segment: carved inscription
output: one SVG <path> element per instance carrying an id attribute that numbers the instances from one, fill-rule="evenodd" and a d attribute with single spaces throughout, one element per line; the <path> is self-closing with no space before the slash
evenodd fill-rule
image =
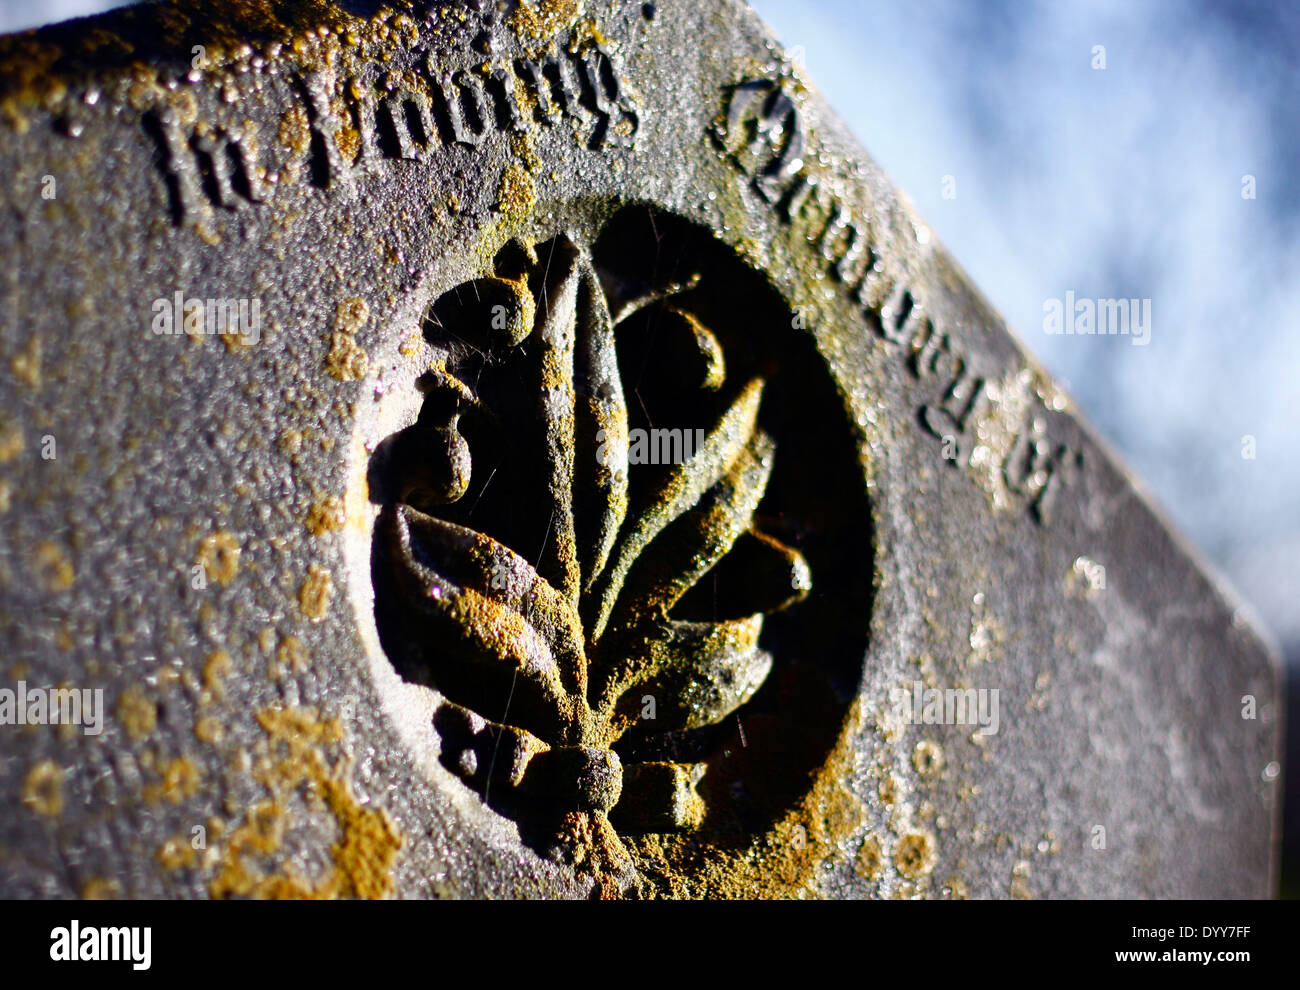
<path id="1" fill-rule="evenodd" d="M 417 58 L 414 69 L 397 72 L 374 64 L 358 75 L 339 77 L 329 70 L 295 76 L 285 109 L 288 116 L 299 113 L 304 129 L 301 140 L 291 143 L 290 154 L 301 160 L 313 186 L 346 193 L 356 177 L 385 160 L 430 161 L 459 149 L 477 150 L 489 135 L 522 132 L 532 123 L 548 128 L 570 126 L 581 145 L 592 150 L 632 147 L 640 125 L 639 112 L 609 56 L 599 45 L 589 44 L 537 58 L 515 58 L 508 67 L 486 63 L 449 71 L 432 52 Z M 225 130 L 190 116 L 186 123 L 171 105 L 144 114 L 143 126 L 159 148 L 158 163 L 168 189 L 172 219 L 179 224 L 186 216 L 203 214 L 212 208 L 235 209 L 269 200 L 273 187 L 259 177 L 275 169 L 270 155 L 259 156 L 255 149 L 275 147 L 274 136 Z"/>
<path id="2" fill-rule="evenodd" d="M 992 387 L 954 347 L 952 339 L 927 316 L 915 292 L 885 268 L 868 225 L 836 193 L 826 187 L 804 162 L 807 138 L 798 105 L 781 78 L 746 79 L 727 88 L 724 110 L 711 128 L 711 136 L 783 222 L 801 233 L 824 262 L 826 271 L 844 290 L 882 342 L 894 349 L 914 379 L 926 384 L 930 398 L 915 409 L 919 425 L 941 443 L 942 455 L 955 467 L 970 469 L 980 447 L 979 429 L 993 402 Z M 1002 463 L 996 466 L 1008 491 L 1027 505 L 1038 523 L 1049 523 L 1060 490 L 1071 482 L 1082 465 L 1082 453 L 1049 438 L 1043 419 L 1022 414 Z"/>

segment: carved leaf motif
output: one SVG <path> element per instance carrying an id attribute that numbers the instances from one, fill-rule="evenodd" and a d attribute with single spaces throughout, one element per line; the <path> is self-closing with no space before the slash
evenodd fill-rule
<path id="1" fill-rule="evenodd" d="M 519 247 L 498 257 L 497 272 L 446 294 L 433 309 L 434 337 L 445 342 L 445 358 L 423 381 L 427 396 L 418 422 L 388 443 L 386 499 L 376 531 L 376 589 L 400 621 L 402 663 L 448 698 L 438 724 L 448 765 L 485 794 L 520 796 L 560 815 L 570 836 L 582 833 L 617 860 L 617 844 L 607 814 L 627 832 L 697 825 L 704 808 L 694 789 L 704 767 L 661 763 L 623 765 L 613 747 L 629 731 L 677 732 L 715 724 L 745 704 L 768 677 L 773 658 L 759 645 L 764 615 L 806 596 L 811 578 L 801 554 L 759 531 L 754 521 L 776 457 L 773 441 L 758 424 L 764 386 L 761 377 L 731 383 L 719 341 L 680 304 L 699 282 L 609 293 L 587 252 L 563 236 L 537 252 Z M 629 403 L 637 398 L 621 381 L 619 339 L 626 321 L 646 307 L 657 307 L 663 359 L 697 388 L 717 393 L 721 414 L 701 426 L 679 463 L 629 467 Z M 675 617 L 674 608 L 710 571 L 731 566 L 753 576 L 738 614 L 710 622 Z M 508 498 L 482 530 L 469 523 L 499 469 L 515 479 Z M 483 399 L 477 381 L 455 374 L 453 366 L 508 380 L 504 412 Z M 522 547 L 530 517 L 547 520 L 540 547 Z M 646 698 L 653 699 L 653 723 L 643 720 Z M 613 315 L 608 299 L 623 299 Z"/>

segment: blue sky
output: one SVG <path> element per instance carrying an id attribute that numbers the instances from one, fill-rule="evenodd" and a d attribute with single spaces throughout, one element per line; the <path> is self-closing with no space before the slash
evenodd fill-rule
<path id="1" fill-rule="evenodd" d="M 799 45 L 805 70 L 1031 350 L 1061 381 L 1168 513 L 1287 644 L 1300 646 L 1300 441 L 1300 264 L 1296 222 L 1300 198 L 1293 177 L 1300 154 L 1290 101 L 1300 88 L 1300 5 L 1196 2 L 1040 2 L 756 0 L 752 3 L 789 49 Z M 1051 336 L 1043 330 L 1043 304 L 1071 289 L 1081 296 L 1151 298 L 1151 343 L 1138 348 L 1126 337 Z M 1243 176 L 1254 176 L 1256 199 L 1243 199 Z M 955 178 L 956 198 L 942 197 L 943 176 Z M 1245 436 L 1255 437 L 1255 460 L 1242 458 Z M 1098 44 L 1105 48 L 1105 69 L 1093 68 Z"/>

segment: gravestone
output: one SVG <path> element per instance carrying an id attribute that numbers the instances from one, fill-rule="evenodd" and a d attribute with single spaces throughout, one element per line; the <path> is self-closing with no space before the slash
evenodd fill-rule
<path id="1" fill-rule="evenodd" d="M 0 39 L 0 272 L 0 688 L 0 893 L 52 897 L 1066 897 L 1268 896 L 1278 787 L 1277 676 L 1269 648 L 823 102 L 752 12 L 738 2 L 545 0 L 502 4 L 159 3 Z"/>

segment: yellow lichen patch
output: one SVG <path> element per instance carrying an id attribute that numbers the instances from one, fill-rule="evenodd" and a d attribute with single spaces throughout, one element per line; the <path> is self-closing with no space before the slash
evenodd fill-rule
<path id="1" fill-rule="evenodd" d="M 865 879 L 874 881 L 879 877 L 883 863 L 883 857 L 879 841 L 874 835 L 868 835 L 859 849 L 854 862 L 854 868 L 857 875 Z"/>
<path id="2" fill-rule="evenodd" d="M 56 592 L 64 591 L 71 587 L 75 579 L 74 569 L 63 550 L 56 544 L 46 541 L 37 546 L 35 556 L 35 568 L 43 584 L 50 590 Z"/>
<path id="3" fill-rule="evenodd" d="M 10 365 L 12 373 L 22 382 L 32 388 L 38 388 L 41 384 L 41 368 L 42 350 L 40 337 L 33 335 L 25 346 L 12 359 Z"/>
<path id="4" fill-rule="evenodd" d="M 545 41 L 575 22 L 581 10 L 581 0 L 520 0 L 511 17 L 510 24 L 520 37 Z"/>
<path id="5" fill-rule="evenodd" d="M 50 760 L 43 760 L 33 766 L 25 778 L 22 791 L 22 803 L 37 814 L 49 817 L 57 817 L 63 810 L 63 795 L 64 771 L 59 765 Z"/>
<path id="6" fill-rule="evenodd" d="M 283 431 L 279 439 L 279 443 L 282 451 L 288 456 L 292 458 L 297 456 L 301 450 L 303 441 L 303 437 L 301 431 L 292 428 L 288 428 Z"/>
<path id="7" fill-rule="evenodd" d="M 336 146 L 343 160 L 350 163 L 355 161 L 361 145 L 361 134 L 356 128 L 344 125 L 338 128 L 335 133 L 334 138 Z"/>
<path id="8" fill-rule="evenodd" d="M 202 716 L 196 720 L 194 728 L 194 736 L 201 742 L 214 745 L 220 743 L 224 735 L 224 729 L 221 723 L 211 716 Z"/>
<path id="9" fill-rule="evenodd" d="M 1013 866 L 1009 890 L 1010 899 L 1023 900 L 1033 900 L 1033 895 L 1028 886 L 1028 881 L 1032 871 L 1031 863 L 1027 860 L 1019 860 Z"/>
<path id="10" fill-rule="evenodd" d="M 346 333 L 353 334 L 365 324 L 369 317 L 369 307 L 365 300 L 359 297 L 350 297 L 340 301 L 336 309 L 336 317 L 335 322 L 336 328 Z"/>
<path id="11" fill-rule="evenodd" d="M 951 876 L 943 886 L 940 893 L 941 899 L 954 900 L 968 900 L 968 890 L 965 881 L 957 876 Z"/>
<path id="12" fill-rule="evenodd" d="M 214 246 L 221 244 L 221 237 L 219 233 L 209 228 L 201 218 L 194 221 L 194 229 L 197 235 L 207 244 Z M 195 334 L 190 336 L 191 344 L 202 345 L 207 338 L 206 335 Z"/>
<path id="13" fill-rule="evenodd" d="M 399 346 L 399 353 L 405 357 L 412 357 L 420 353 L 424 346 L 424 340 L 422 332 L 419 327 L 414 327 L 408 333 Z"/>
<path id="14" fill-rule="evenodd" d="M 21 429 L 13 424 L 6 424 L 0 431 L 0 463 L 7 463 L 15 458 L 23 451 L 23 434 Z"/>
<path id="15" fill-rule="evenodd" d="M 328 532 L 341 529 L 347 520 L 343 501 L 338 495 L 328 495 L 320 498 L 309 509 L 306 519 L 306 527 L 313 536 L 319 537 Z"/>
<path id="16" fill-rule="evenodd" d="M 392 864 L 401 845 L 401 836 L 382 809 L 363 808 L 352 795 L 345 781 L 333 777 L 322 782 L 327 803 L 343 829 L 342 839 L 331 852 L 338 870 L 332 888 L 338 895 L 368 899 L 379 899 L 386 896 L 393 888 Z"/>
<path id="17" fill-rule="evenodd" d="M 275 654 L 275 663 L 271 669 L 272 677 L 277 678 L 283 674 L 285 667 L 298 674 L 307 668 L 307 654 L 300 640 L 290 634 L 282 638 Z"/>
<path id="18" fill-rule="evenodd" d="M 917 879 L 928 874 L 933 868 L 935 860 L 935 845 L 933 837 L 926 831 L 914 831 L 901 837 L 894 851 L 894 864 L 900 875 L 910 880 Z"/>
<path id="19" fill-rule="evenodd" d="M 230 532 L 219 531 L 208 536 L 200 543 L 197 561 L 202 566 L 208 578 L 223 586 L 229 583 L 237 575 L 241 550 L 240 544 Z"/>
<path id="20" fill-rule="evenodd" d="M 219 335 L 228 353 L 237 353 L 251 351 L 255 345 L 252 337 L 243 333 L 227 332 Z"/>
<path id="21" fill-rule="evenodd" d="M 944 763 L 943 751 L 940 745 L 932 741 L 924 740 L 917 743 L 912 753 L 912 763 L 918 774 L 924 777 L 937 776 L 942 770 Z"/>
<path id="22" fill-rule="evenodd" d="M 198 103 L 192 92 L 187 89 L 181 89 L 166 95 L 166 100 L 177 121 L 181 126 L 190 127 L 199 123 L 199 110 Z"/>
<path id="23" fill-rule="evenodd" d="M 611 43 L 609 38 L 600 30 L 596 21 L 588 17 L 575 23 L 567 49 L 571 54 L 581 54 L 584 49 L 593 45 L 607 45 Z"/>
<path id="24" fill-rule="evenodd" d="M 368 357 L 365 352 L 357 343 L 355 337 L 356 333 L 365 323 L 369 316 L 369 308 L 364 299 L 355 297 L 341 300 L 337 307 L 334 326 L 330 338 L 330 347 L 325 363 L 327 372 L 341 381 L 354 381 L 363 377 L 368 369 Z"/>
<path id="25" fill-rule="evenodd" d="M 306 111 L 301 104 L 295 103 L 280 118 L 277 129 L 277 139 L 285 148 L 299 156 L 306 156 L 310 148 L 311 134 L 310 125 Z M 297 168 L 296 163 L 287 167 L 285 179 L 291 183 L 296 176 Z"/>
<path id="26" fill-rule="evenodd" d="M 5 95 L 0 101 L 0 116 L 18 133 L 25 133 L 29 126 L 29 120 L 23 110 L 58 102 L 66 94 L 66 83 L 53 72 L 53 67 L 63 54 L 61 48 L 38 40 L 30 34 L 9 36 L 4 58 L 0 60 L 0 83 L 4 83 Z"/>
<path id="27" fill-rule="evenodd" d="M 311 621 L 316 622 L 322 620 L 328 612 L 333 594 L 332 578 L 329 571 L 314 564 L 309 566 L 308 574 L 300 588 L 298 598 L 300 607 L 304 615 Z"/>
<path id="28" fill-rule="evenodd" d="M 136 741 L 141 741 L 153 733 L 157 724 L 157 705 L 138 688 L 132 687 L 123 691 L 119 698 L 116 711 L 118 719 L 130 738 Z"/>
<path id="29" fill-rule="evenodd" d="M 535 205 L 536 194 L 533 180 L 524 167 L 512 161 L 504 170 L 497 194 L 496 209 L 505 215 L 508 220 L 517 222 L 526 218 Z"/>
<path id="30" fill-rule="evenodd" d="M 880 802 L 887 806 L 892 806 L 897 802 L 900 788 L 897 780 L 891 774 L 887 774 L 880 780 L 877 791 Z"/>
<path id="31" fill-rule="evenodd" d="M 105 878 L 92 878 L 83 885 L 81 896 L 82 900 L 113 900 L 121 897 L 121 890 L 116 880 Z"/>
<path id="32" fill-rule="evenodd" d="M 171 870 L 177 870 L 183 868 L 194 868 L 197 864 L 197 852 L 186 838 L 181 836 L 174 836 L 167 839 L 160 847 L 157 853 L 157 859 L 164 869 Z"/>
<path id="33" fill-rule="evenodd" d="M 650 885 L 638 891 L 644 896 L 758 898 L 805 896 L 814 892 L 813 886 L 820 865 L 839 853 L 842 842 L 862 827 L 866 809 L 842 784 L 855 760 L 853 739 L 864 723 L 860 702 L 855 701 L 848 711 L 843 730 L 807 793 L 763 835 L 731 848 L 701 846 L 699 838 L 668 834 L 646 836 L 627 840 L 643 875 L 654 879 Z M 747 731 L 753 737 L 752 723 L 747 719 Z"/>
<path id="34" fill-rule="evenodd" d="M 254 777 L 272 796 L 252 806 L 245 823 L 234 829 L 226 842 L 218 873 L 208 887 L 213 897 L 241 896 L 284 899 L 383 898 L 394 889 L 392 866 L 403 839 L 383 809 L 361 805 L 346 782 L 351 762 L 342 754 L 330 764 L 327 750 L 343 742 L 343 728 L 337 719 L 322 719 L 316 710 L 305 708 L 270 708 L 256 715 L 268 738 L 257 747 Z M 336 821 L 340 834 L 330 849 L 331 867 L 320 878 L 305 878 L 283 864 L 277 873 L 253 861 L 280 853 L 292 815 L 290 807 L 296 796 L 306 801 L 311 794 L 320 799 Z"/>
<path id="35" fill-rule="evenodd" d="M 291 708 L 271 707 L 256 714 L 257 721 L 272 739 L 282 741 L 295 753 L 305 746 L 309 747 L 324 743 L 334 743 L 343 740 L 343 729 L 338 720 L 322 718 L 317 710 L 310 708 Z"/>
<path id="36" fill-rule="evenodd" d="M 201 783 L 201 771 L 198 765 L 187 757 L 179 757 L 167 761 L 160 769 L 160 781 L 147 785 L 143 792 L 144 800 L 150 803 L 157 803 L 164 800 L 173 804 L 178 804 L 197 793 Z"/>
<path id="37" fill-rule="evenodd" d="M 258 647 L 264 655 L 269 655 L 274 647 L 276 638 L 274 628 L 270 626 L 265 626 L 259 631 L 257 639 Z"/>
<path id="38" fill-rule="evenodd" d="M 532 628 L 518 611 L 503 606 L 497 601 L 483 595 L 470 587 L 462 590 L 459 608 L 460 615 L 467 627 L 472 628 L 480 639 L 483 649 L 491 655 L 501 658 L 517 656 L 536 635 Z"/>
<path id="39" fill-rule="evenodd" d="M 210 654 L 206 661 L 202 672 L 203 684 L 205 690 L 211 699 L 220 700 L 224 699 L 225 693 L 224 680 L 233 667 L 233 662 L 229 653 L 223 649 L 219 649 Z"/>

